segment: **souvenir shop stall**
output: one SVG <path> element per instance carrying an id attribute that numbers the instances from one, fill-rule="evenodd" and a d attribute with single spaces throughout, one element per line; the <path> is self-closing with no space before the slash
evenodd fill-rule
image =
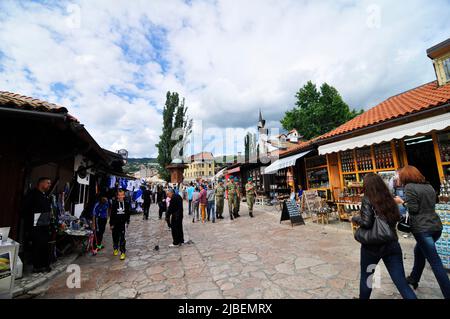
<path id="1" fill-rule="evenodd" d="M 314 157 L 305 158 L 306 175 L 306 179 L 307 189 L 317 191 L 318 195 L 322 198 L 329 202 L 333 201 L 330 182 L 328 167 L 327 158 L 326 156 L 312 156 Z"/>
<path id="2" fill-rule="evenodd" d="M 291 189 L 294 185 L 293 184 L 293 167 L 288 168 L 280 169 L 272 175 L 270 186 L 270 195 L 271 199 L 277 199 L 277 201 L 283 201 L 289 199 L 291 193 Z"/>
<path id="3" fill-rule="evenodd" d="M 399 163 L 395 149 L 395 142 L 390 143 L 386 143 L 340 152 L 338 154 L 339 168 L 341 188 L 336 201 L 338 209 L 339 216 L 341 220 L 348 220 L 360 211 L 361 206 L 362 190 L 364 176 L 369 173 L 376 173 L 380 175 L 387 184 L 395 175 L 396 171 L 399 167 Z"/>
<path id="4" fill-rule="evenodd" d="M 450 175 L 442 182 L 439 198 L 439 202 L 436 206 L 436 212 L 439 216 L 441 220 L 443 225 L 443 229 L 442 234 L 440 238 L 436 243 L 436 248 L 445 268 L 450 271 Z"/>

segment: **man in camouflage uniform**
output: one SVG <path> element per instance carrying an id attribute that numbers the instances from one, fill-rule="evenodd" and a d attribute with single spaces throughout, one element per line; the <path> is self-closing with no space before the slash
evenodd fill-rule
<path id="1" fill-rule="evenodd" d="M 217 185 L 215 189 L 216 203 L 216 209 L 217 219 L 224 219 L 222 215 L 223 215 L 224 200 L 225 192 L 225 188 L 223 184 L 223 180 L 221 180 L 220 179 L 218 187 Z"/>
<path id="2" fill-rule="evenodd" d="M 234 217 L 236 218 L 240 217 L 239 213 L 241 200 L 242 194 L 242 186 L 240 182 L 238 177 L 235 177 L 234 182 L 235 180 L 236 190 L 236 204 L 234 212 Z"/>
<path id="3" fill-rule="evenodd" d="M 234 217 L 233 217 L 236 205 L 236 185 L 235 185 L 233 177 L 230 177 L 226 187 L 226 190 L 228 194 L 228 202 L 230 217 L 231 220 L 234 220 Z"/>
<path id="4" fill-rule="evenodd" d="M 245 187 L 246 193 L 246 199 L 250 217 L 253 218 L 253 206 L 255 201 L 256 193 L 255 187 L 252 182 L 252 178 L 248 178 L 248 182 Z"/>

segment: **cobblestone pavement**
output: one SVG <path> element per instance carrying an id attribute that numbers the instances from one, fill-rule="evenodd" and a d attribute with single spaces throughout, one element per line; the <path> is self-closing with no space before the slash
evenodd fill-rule
<path id="1" fill-rule="evenodd" d="M 256 207 L 255 218 L 249 219 L 244 202 L 238 220 L 230 221 L 226 212 L 226 219 L 212 224 L 193 223 L 189 217 L 184 219 L 185 240 L 191 239 L 194 243 L 180 248 L 169 248 L 171 235 L 164 222 L 157 219 L 156 205 L 151 205 L 151 219 L 143 222 L 141 214 L 133 216 L 127 235 L 127 259 L 122 261 L 112 255 L 111 232 L 107 229 L 105 236 L 107 248 L 95 256 L 80 257 L 76 262 L 81 268 L 81 289 L 70 289 L 66 287 L 67 273 L 63 273 L 39 289 L 39 298 L 269 298 L 352 298 L 358 296 L 359 278 L 359 246 L 346 225 L 324 226 L 308 223 L 304 226 L 291 227 L 288 222 L 279 223 L 279 214 L 268 208 Z M 443 298 L 439 288 L 428 265 L 417 293 L 419 298 Z M 372 298 L 401 298 L 381 262 L 381 286 L 373 291 Z M 406 271 L 411 270 L 413 239 L 402 239 Z M 159 241 L 160 251 L 153 251 L 158 241 L 158 234 L 162 234 Z"/>

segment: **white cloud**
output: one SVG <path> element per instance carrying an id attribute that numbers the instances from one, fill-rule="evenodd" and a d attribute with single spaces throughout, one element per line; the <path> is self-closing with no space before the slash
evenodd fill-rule
<path id="1" fill-rule="evenodd" d="M 162 119 L 160 114 L 167 90 L 176 91 L 185 97 L 192 117 L 202 121 L 205 128 L 238 127 L 242 130 L 255 126 L 260 108 L 271 124 L 275 124 L 294 103 L 294 93 L 310 79 L 320 85 L 324 80 L 337 88 L 352 107 L 367 108 L 390 96 L 435 79 L 433 68 L 425 53 L 427 48 L 447 38 L 450 27 L 450 4 L 444 0 L 430 2 L 425 0 L 397 1 L 378 0 L 353 1 L 347 0 L 299 1 L 295 0 L 277 1 L 266 0 L 230 1 L 194 1 L 190 4 L 180 1 L 127 1 L 82 0 L 48 5 L 31 2 L 1 1 L 0 6 L 0 89 L 11 91 L 42 98 L 65 105 L 89 130 L 102 146 L 110 149 L 127 148 L 132 156 L 155 156 Z M 62 83 L 66 89 L 61 92 L 51 90 L 56 83 Z"/>

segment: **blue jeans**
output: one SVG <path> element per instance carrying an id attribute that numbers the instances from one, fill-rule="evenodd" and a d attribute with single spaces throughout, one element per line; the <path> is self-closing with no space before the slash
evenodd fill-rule
<path id="1" fill-rule="evenodd" d="M 188 215 L 191 215 L 192 213 L 192 199 L 189 199 L 188 202 Z"/>
<path id="2" fill-rule="evenodd" d="M 437 280 L 443 294 L 446 299 L 450 299 L 450 281 L 439 256 L 436 249 L 435 242 L 441 237 L 441 231 L 437 231 L 433 232 L 426 232 L 413 234 L 417 242 L 414 251 L 414 266 L 410 276 L 412 280 L 418 283 L 419 282 L 425 266 L 425 261 L 426 259 L 429 263 Z"/>
<path id="3" fill-rule="evenodd" d="M 387 245 L 383 252 L 374 252 L 368 249 L 363 244 L 361 247 L 361 267 L 360 290 L 360 299 L 369 299 L 372 291 L 371 282 L 372 284 L 371 276 L 375 271 L 375 267 L 379 262 L 382 259 L 388 271 L 393 282 L 404 299 L 417 299 L 416 295 L 406 281 L 401 248 L 397 241 Z"/>
<path id="4" fill-rule="evenodd" d="M 216 219 L 215 206 L 215 202 L 213 201 L 208 201 L 207 208 L 207 212 L 208 220 L 212 219 L 212 220 L 214 223 Z"/>
<path id="5" fill-rule="evenodd" d="M 401 216 L 402 216 L 406 215 L 407 209 L 402 205 L 398 205 L 399 211 Z"/>

